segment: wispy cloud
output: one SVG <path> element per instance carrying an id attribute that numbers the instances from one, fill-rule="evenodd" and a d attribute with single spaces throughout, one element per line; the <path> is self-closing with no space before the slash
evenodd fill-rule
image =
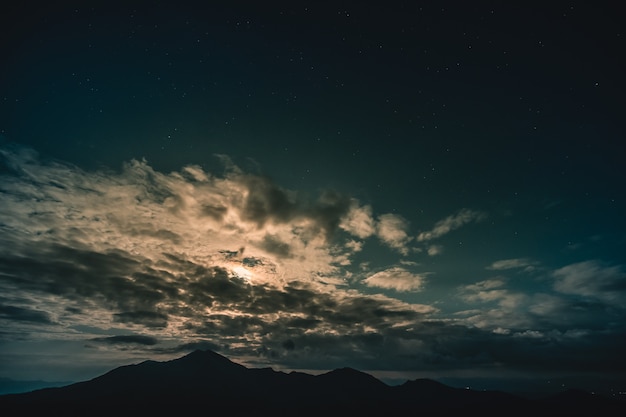
<path id="1" fill-rule="evenodd" d="M 528 272 L 533 271 L 536 267 L 537 263 L 536 262 L 526 258 L 514 258 L 512 259 L 507 259 L 499 260 L 494 262 L 490 265 L 486 267 L 486 269 L 499 271 L 503 270 L 518 269 L 523 269 Z"/>
<path id="2" fill-rule="evenodd" d="M 341 223 L 339 225 L 340 228 L 357 237 L 363 239 L 370 237 L 376 232 L 376 228 L 375 221 L 372 215 L 372 209 L 370 205 L 360 206 L 357 200 L 353 200 L 347 213 L 342 219 Z"/>
<path id="3" fill-rule="evenodd" d="M 581 296 L 591 299 L 595 299 L 607 303 L 614 305 L 624 306 L 626 302 L 626 273 L 621 265 L 607 266 L 596 260 L 591 260 L 568 265 L 558 269 L 553 274 L 554 280 L 554 289 L 560 293 Z"/>
<path id="4" fill-rule="evenodd" d="M 390 247 L 399 251 L 401 254 L 406 255 L 409 253 L 409 249 L 407 245 L 412 239 L 407 232 L 409 225 L 408 221 L 401 216 L 396 214 L 384 214 L 379 216 L 377 226 L 377 236 Z"/>
<path id="5" fill-rule="evenodd" d="M 430 256 L 434 256 L 439 255 L 443 253 L 443 246 L 441 245 L 430 245 L 427 250 L 428 255 Z"/>
<path id="6" fill-rule="evenodd" d="M 452 231 L 459 228 L 468 223 L 480 221 L 486 218 L 486 214 L 482 212 L 468 209 L 463 209 L 455 214 L 451 215 L 436 223 L 432 230 L 420 233 L 417 237 L 417 240 L 421 242 L 439 238 Z"/>
<path id="7" fill-rule="evenodd" d="M 48 314 L 44 311 L 10 305 L 0 305 L 0 318 L 22 322 L 29 322 L 47 324 L 53 324 Z"/>
<path id="8" fill-rule="evenodd" d="M 512 292 L 505 288 L 505 282 L 500 279 L 492 279 L 465 286 L 462 290 L 462 298 L 469 302 L 496 302 L 499 306 L 510 310 L 518 307 L 524 298 L 524 294 Z"/>
<path id="9" fill-rule="evenodd" d="M 367 286 L 380 288 L 393 289 L 397 291 L 417 291 L 422 289 L 426 280 L 427 273 L 413 273 L 402 267 L 394 267 L 376 273 L 370 276 L 363 281 Z"/>
<path id="10" fill-rule="evenodd" d="M 118 335 L 114 336 L 90 339 L 94 341 L 110 344 L 132 344 L 147 345 L 149 346 L 157 344 L 158 340 L 153 337 L 141 335 Z"/>

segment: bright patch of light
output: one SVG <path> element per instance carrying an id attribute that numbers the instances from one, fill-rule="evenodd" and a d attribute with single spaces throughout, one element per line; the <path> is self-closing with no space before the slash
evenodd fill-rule
<path id="1" fill-rule="evenodd" d="M 242 266 L 237 266 L 233 268 L 232 269 L 233 273 L 239 277 L 248 280 L 250 280 L 252 276 L 252 273 L 244 267 Z"/>

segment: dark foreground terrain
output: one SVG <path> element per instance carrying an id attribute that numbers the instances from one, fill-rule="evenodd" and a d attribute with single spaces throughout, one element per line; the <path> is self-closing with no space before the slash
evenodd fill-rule
<path id="1" fill-rule="evenodd" d="M 58 388 L 48 388 L 25 393 L 0 396 L 0 413 L 4 416 L 140 416 L 173 414 L 179 416 L 187 415 L 210 416 L 214 415 L 237 416 L 451 416 L 467 415 L 488 416 L 622 416 L 626 410 L 626 403 L 581 391 L 570 390 L 550 397 L 532 400 L 497 391 L 476 391 L 449 387 L 429 379 L 417 379 L 398 386 L 390 386 L 368 374 L 349 368 L 338 369 L 316 376 L 298 372 L 285 373 L 266 368 L 247 368 L 211 351 L 198 350 L 178 359 L 165 362 L 146 361 L 135 365 L 122 366 L 94 379 Z"/>

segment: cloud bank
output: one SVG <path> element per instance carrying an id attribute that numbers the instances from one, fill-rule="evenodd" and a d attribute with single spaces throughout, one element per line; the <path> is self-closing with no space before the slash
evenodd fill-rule
<path id="1" fill-rule="evenodd" d="M 0 215 L 0 341 L 19 350 L 28 339 L 37 343 L 72 343 L 90 351 L 172 355 L 202 345 L 249 361 L 296 368 L 325 369 L 346 365 L 364 369 L 492 369 L 495 363 L 513 369 L 541 368 L 568 369 L 574 364 L 591 369 L 626 369 L 619 347 L 624 347 L 624 274 L 622 266 L 608 266 L 595 260 L 561 266 L 539 277 L 540 270 L 527 257 L 494 261 L 487 269 L 501 274 L 524 269 L 530 276 L 551 283 L 541 291 L 523 290 L 506 276 L 477 278 L 470 284 L 462 285 L 446 299 L 429 298 L 429 287 L 444 279 L 406 257 L 419 251 L 411 243 L 426 245 L 426 256 L 442 255 L 444 246 L 432 242 L 468 223 L 483 220 L 485 213 L 464 209 L 436 223 L 432 230 L 412 236 L 408 220 L 395 213 L 376 214 L 370 205 L 328 189 L 313 198 L 280 187 L 267 177 L 245 173 L 227 160 L 227 172 L 219 177 L 193 165 L 171 173 L 158 172 L 145 161 L 130 161 L 119 170 L 86 171 L 62 162 L 42 162 L 33 150 L 16 148 L 1 149 L 0 190 L 2 197 Z M 372 241 L 402 260 L 370 270 L 369 261 L 359 258 Z M 588 356 L 589 351 L 604 351 L 602 358 Z"/>

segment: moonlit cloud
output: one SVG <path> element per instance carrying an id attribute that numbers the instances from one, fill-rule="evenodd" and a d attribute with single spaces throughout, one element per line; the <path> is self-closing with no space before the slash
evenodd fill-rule
<path id="1" fill-rule="evenodd" d="M 342 220 L 339 227 L 351 234 L 362 239 L 372 236 L 376 231 L 376 227 L 375 222 L 372 216 L 372 210 L 371 206 L 359 206 L 357 201 L 353 201 L 347 214 Z"/>
<path id="2" fill-rule="evenodd" d="M 428 255 L 430 256 L 434 256 L 439 255 L 443 253 L 443 246 L 441 245 L 430 245 L 427 250 Z"/>
<path id="3" fill-rule="evenodd" d="M 509 311 L 511 311 L 520 306 L 526 296 L 523 294 L 510 291 L 505 288 L 505 281 L 498 279 L 492 279 L 479 282 L 475 284 L 464 286 L 463 291 L 462 298 L 469 302 L 478 302 L 483 303 L 492 302 L 496 302 L 498 306 Z"/>
<path id="4" fill-rule="evenodd" d="M 482 329 L 489 330 L 499 334 L 505 334 L 518 337 L 520 333 L 536 326 L 542 326 L 528 312 L 528 306 L 533 302 L 528 294 L 508 288 L 507 281 L 502 278 L 492 278 L 461 287 L 459 293 L 460 298 L 474 308 L 457 313 L 464 322 Z"/>
<path id="5" fill-rule="evenodd" d="M 478 211 L 467 209 L 462 209 L 457 213 L 437 222 L 432 230 L 420 233 L 417 237 L 417 241 L 427 241 L 439 238 L 448 233 L 470 222 L 477 222 L 483 220 L 487 216 L 483 213 Z"/>
<path id="6" fill-rule="evenodd" d="M 1 300 L 0 319 L 19 334 L 19 326 L 57 326 L 59 333 L 84 329 L 81 337 L 95 349 L 120 347 L 127 351 L 192 343 L 199 338 L 249 352 L 271 345 L 278 336 L 294 353 L 302 344 L 303 337 L 318 341 L 329 335 L 352 333 L 357 337 L 412 323 L 436 312 L 432 306 L 402 302 L 383 294 L 365 295 L 350 287 L 352 256 L 362 251 L 366 239 L 373 238 L 404 254 L 408 238 L 406 221 L 397 214 L 381 214 L 375 222 L 370 206 L 328 190 L 311 200 L 280 187 L 267 178 L 247 174 L 230 163 L 224 176 L 216 176 L 195 165 L 170 173 L 157 172 L 145 161 L 131 161 L 118 170 L 85 171 L 67 164 L 40 161 L 35 153 L 26 149 L 1 150 L 9 171 L 2 176 L 3 209 L 0 213 L 0 242 L 5 249 L 0 257 L 0 288 L 12 297 Z M 424 274 L 416 274 L 402 268 L 391 268 L 365 279 L 365 285 L 400 291 L 418 291 L 424 285 Z M 40 330 L 38 337 L 57 337 Z M 285 338 L 299 343 L 286 343 Z"/>
<path id="7" fill-rule="evenodd" d="M 117 250 L 133 253 L 154 261 L 164 253 L 183 252 L 195 262 L 231 267 L 228 262 L 243 262 L 234 258 L 225 263 L 219 251 L 245 249 L 246 258 L 272 258 L 276 263 L 274 280 L 297 270 L 300 277 L 311 277 L 336 273 L 335 263 L 362 245 L 350 238 L 342 253 L 341 242 L 332 242 L 335 231 L 340 227 L 357 237 L 369 237 L 374 231 L 369 207 L 350 207 L 349 200 L 335 193 L 325 192 L 315 201 L 305 201 L 295 193 L 278 187 L 266 178 L 244 174 L 239 170 L 231 168 L 225 177 L 215 177 L 196 166 L 185 167 L 179 172 L 165 174 L 154 171 L 145 161 L 132 161 L 124 166 L 122 172 L 84 172 L 75 167 L 59 164 L 41 165 L 34 154 L 23 151 L 19 153 L 2 152 L 18 175 L 4 178 L 3 186 L 6 197 L 2 217 L 7 240 L 48 242 L 73 247 L 87 247 L 98 252 Z M 385 216 L 379 229 L 383 242 L 399 247 L 404 239 L 399 222 Z"/>
<path id="8" fill-rule="evenodd" d="M 397 250 L 404 255 L 408 254 L 409 250 L 407 246 L 411 239 L 407 232 L 409 225 L 407 221 L 401 216 L 394 214 L 384 214 L 379 216 L 377 226 L 377 236 L 390 247 Z"/>
<path id="9" fill-rule="evenodd" d="M 554 289 L 560 293 L 581 296 L 591 299 L 595 299 L 607 303 L 614 305 L 623 306 L 626 301 L 626 273 L 621 265 L 606 266 L 597 261 L 592 260 L 577 263 L 565 266 L 554 271 L 553 275 L 555 279 L 554 285 Z"/>
<path id="10" fill-rule="evenodd" d="M 459 369 L 489 367 L 495 362 L 522 369 L 530 364 L 566 368 L 572 360 L 591 362 L 576 348 L 581 341 L 607 346 L 618 341 L 623 317 L 623 268 L 592 261 L 568 265 L 549 273 L 554 286 L 537 293 L 522 292 L 508 277 L 495 277 L 460 286 L 454 303 L 462 306 L 454 311 L 444 303 L 419 303 L 414 297 L 426 297 L 441 275 L 422 271 L 423 263 L 407 255 L 420 253 L 410 246 L 409 223 L 399 214 L 375 214 L 372 206 L 328 190 L 308 199 L 265 178 L 245 173 L 229 161 L 224 175 L 218 176 L 192 165 L 170 173 L 157 172 L 145 161 L 131 161 L 118 170 L 85 171 L 65 163 L 40 161 L 35 153 L 24 149 L 2 150 L 5 168 L 0 183 L 3 199 L 0 214 L 0 321 L 3 327 L 2 341 L 17 352 L 24 340 L 63 344 L 65 350 L 86 349 L 108 355 L 175 355 L 194 347 L 209 347 L 253 365 L 275 365 L 327 369 L 334 366 L 352 366 L 362 369 Z M 442 246 L 431 241 L 469 222 L 481 219 L 481 213 L 464 210 L 439 222 L 419 240 L 425 242 L 422 260 L 442 253 Z M 368 243 L 374 240 L 391 249 L 384 254 L 396 260 L 382 267 L 369 257 Z M 524 257 L 496 261 L 487 268 L 501 272 L 535 265 Z M 570 347 L 566 357 L 557 349 L 545 348 L 540 358 L 534 354 L 537 342 Z M 611 313 L 612 331 L 604 333 L 597 323 Z"/>
<path id="11" fill-rule="evenodd" d="M 497 7 L 460 1 L 441 9 L 404 1 L 401 7 L 366 7 L 366 2 L 316 2 L 262 3 L 245 11 L 234 2 L 146 3 L 144 8 L 129 2 L 83 2 L 88 8 L 57 2 L 54 7 L 34 8 L 26 2 L 13 2 L 2 10 L 0 125 L 0 378 L 83 381 L 125 364 L 177 358 L 195 349 L 212 349 L 240 363 L 288 372 L 349 367 L 413 378 L 531 377 L 527 381 L 546 381 L 557 375 L 599 375 L 605 381 L 617 375 L 626 389 L 626 212 L 623 131 L 623 66 L 616 65 L 625 36 L 615 36 L 618 2 L 590 2 L 565 10 L 559 2 Z"/>
<path id="12" fill-rule="evenodd" d="M 554 278 L 553 292 L 540 291 L 532 292 L 513 289 L 510 281 L 503 277 L 497 277 L 462 286 L 459 290 L 459 297 L 472 308 L 457 313 L 458 317 L 464 322 L 482 329 L 508 334 L 517 337 L 528 337 L 560 340 L 572 334 L 572 328 L 585 332 L 585 338 L 598 337 L 598 333 L 608 321 L 614 323 L 616 335 L 622 332 L 622 325 L 616 324 L 626 316 L 626 311 L 623 307 L 624 287 L 623 282 L 624 276 L 622 268 L 618 266 L 604 266 L 595 260 L 560 267 L 547 275 Z M 494 264 L 496 269 L 505 270 L 525 267 L 526 261 L 509 260 Z"/>
<path id="13" fill-rule="evenodd" d="M 517 269 L 521 268 L 528 272 L 529 272 L 535 269 L 536 263 L 528 259 L 522 258 L 515 258 L 513 259 L 509 259 L 499 260 L 492 263 L 487 269 L 492 270 L 504 270 Z"/>
<path id="14" fill-rule="evenodd" d="M 396 267 L 378 272 L 370 276 L 363 281 L 368 286 L 381 288 L 392 289 L 399 291 L 416 291 L 421 290 L 425 283 L 426 274 L 420 274 L 412 273 L 405 269 L 400 267 Z"/>

